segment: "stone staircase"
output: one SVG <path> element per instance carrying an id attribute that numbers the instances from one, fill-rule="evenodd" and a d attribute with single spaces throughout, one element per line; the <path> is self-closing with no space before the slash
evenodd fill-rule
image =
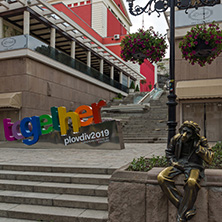
<path id="1" fill-rule="evenodd" d="M 103 119 L 110 118 L 118 120 L 122 123 L 123 138 L 125 143 L 152 143 L 156 142 L 160 143 L 163 142 L 167 142 L 167 132 L 168 134 L 167 128 L 168 108 L 166 104 L 167 100 L 167 94 L 164 92 L 161 97 L 157 100 L 150 100 L 149 103 L 150 105 L 148 109 L 142 109 L 139 111 L 135 111 L 131 110 L 127 111 L 122 111 L 118 112 L 117 109 L 112 110 L 108 111 L 102 113 Z"/>
<path id="2" fill-rule="evenodd" d="M 0 222 L 38 222 L 42 221 L 47 222 L 107 222 L 108 218 L 108 207 L 107 192 L 109 180 L 112 174 L 115 169 L 101 168 L 84 168 L 76 167 L 54 166 L 22 165 L 10 165 L 0 164 Z"/>

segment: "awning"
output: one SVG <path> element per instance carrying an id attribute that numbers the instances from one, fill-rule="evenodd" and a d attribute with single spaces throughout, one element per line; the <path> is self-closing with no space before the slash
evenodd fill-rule
<path id="1" fill-rule="evenodd" d="M 185 81 L 181 81 L 177 82 L 176 89 L 176 94 L 179 100 L 180 99 L 185 99 L 212 98 L 222 98 L 222 79 L 208 79 L 204 80 Z"/>
<path id="2" fill-rule="evenodd" d="M 11 108 L 15 108 L 20 109 L 22 106 L 22 93 L 20 92 L 15 92 L 13 93 L 0 93 L 0 108 L 6 108 L 10 107 Z"/>

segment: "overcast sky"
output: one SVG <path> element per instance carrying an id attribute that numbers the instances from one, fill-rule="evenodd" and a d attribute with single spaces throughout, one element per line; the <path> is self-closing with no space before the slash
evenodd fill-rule
<path id="1" fill-rule="evenodd" d="M 142 28 L 142 21 L 144 16 L 144 28 L 147 29 L 151 26 L 153 26 L 155 31 L 157 32 L 157 31 L 162 34 L 166 34 L 168 27 L 165 17 L 163 13 L 160 14 L 160 17 L 157 16 L 159 15 L 155 12 L 154 12 L 150 15 L 146 14 L 148 13 L 142 13 L 145 15 L 134 16 L 129 13 L 129 9 L 128 4 L 126 1 L 127 0 L 123 0 L 126 8 L 130 17 L 130 19 L 132 23 L 132 27 L 130 28 L 130 32 L 132 33 L 137 31 L 140 28 Z M 138 5 L 144 7 L 145 5 L 148 1 L 140 0 L 135 0 L 134 2 L 134 6 Z M 169 47 L 168 50 L 166 57 L 168 58 L 169 56 Z"/>

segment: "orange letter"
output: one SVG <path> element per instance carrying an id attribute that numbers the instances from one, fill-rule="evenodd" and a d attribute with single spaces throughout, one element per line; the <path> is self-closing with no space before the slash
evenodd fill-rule
<path id="1" fill-rule="evenodd" d="M 93 110 L 94 123 L 97 124 L 97 123 L 101 123 L 102 119 L 101 121 L 101 112 L 100 114 L 101 107 L 106 106 L 106 101 L 102 100 L 101 100 L 97 103 L 99 104 L 95 103 L 91 104 L 91 106 Z"/>
<path id="2" fill-rule="evenodd" d="M 86 105 L 81 105 L 83 106 L 79 106 L 75 111 L 79 116 L 80 118 L 81 126 L 88 126 L 88 125 L 92 124 L 93 120 L 93 116 L 92 118 L 93 114 L 92 109 L 91 107 Z M 84 121 L 83 119 L 82 121 L 82 118 L 86 118 L 88 119 Z"/>

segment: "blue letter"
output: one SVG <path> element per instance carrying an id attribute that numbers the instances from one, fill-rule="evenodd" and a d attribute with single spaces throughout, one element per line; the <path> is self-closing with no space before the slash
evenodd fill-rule
<path id="1" fill-rule="evenodd" d="M 39 137 L 41 134 L 41 130 L 40 121 L 38 116 L 35 116 L 31 117 L 27 117 L 22 120 L 20 124 L 20 128 L 21 132 L 24 137 L 31 137 L 32 135 L 33 139 L 32 140 L 30 139 L 24 139 L 23 142 L 24 143 L 27 145 L 32 145 L 36 143 L 39 139 Z M 31 126 L 32 130 L 30 130 L 29 122 L 30 124 L 31 122 Z"/>

